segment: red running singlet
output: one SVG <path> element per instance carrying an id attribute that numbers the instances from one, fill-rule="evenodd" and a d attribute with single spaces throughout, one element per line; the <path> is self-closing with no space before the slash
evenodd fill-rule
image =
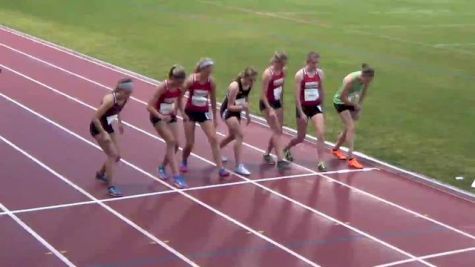
<path id="1" fill-rule="evenodd" d="M 166 91 L 161 95 L 155 105 L 156 108 L 158 112 L 164 115 L 170 115 L 175 113 L 175 105 L 177 98 L 181 95 L 182 91 L 181 87 L 173 91 L 169 89 L 168 85 L 168 81 L 165 81 L 166 85 L 165 86 Z"/>
<path id="2" fill-rule="evenodd" d="M 318 70 L 316 70 L 313 76 L 310 76 L 308 72 L 303 68 L 303 78 L 301 82 L 300 89 L 300 100 L 302 106 L 317 106 L 321 104 L 321 78 L 319 74 Z"/>
<path id="3" fill-rule="evenodd" d="M 185 110 L 195 112 L 209 112 L 209 95 L 212 88 L 211 84 L 211 80 L 209 79 L 204 83 L 200 83 L 200 81 L 196 79 L 196 74 L 194 74 L 192 83 L 189 88 L 189 98 L 188 98 Z"/>
<path id="4" fill-rule="evenodd" d="M 268 84 L 266 96 L 267 96 L 267 100 L 271 103 L 277 102 L 281 100 L 282 92 L 283 89 L 285 76 L 283 71 L 282 70 L 279 74 L 275 74 L 271 69 L 271 78 Z"/>

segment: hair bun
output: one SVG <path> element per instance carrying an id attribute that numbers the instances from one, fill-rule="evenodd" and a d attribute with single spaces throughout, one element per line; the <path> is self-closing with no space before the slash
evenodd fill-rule
<path id="1" fill-rule="evenodd" d="M 369 64 L 366 63 L 362 63 L 362 69 L 364 69 L 369 68 Z"/>

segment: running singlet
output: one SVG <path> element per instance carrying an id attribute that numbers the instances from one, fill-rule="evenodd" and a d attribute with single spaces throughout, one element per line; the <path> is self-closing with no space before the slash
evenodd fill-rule
<path id="1" fill-rule="evenodd" d="M 348 95 L 349 99 L 352 103 L 356 103 L 358 102 L 362 92 L 364 88 L 364 84 L 360 81 L 359 77 L 361 76 L 362 72 L 360 71 L 356 71 L 346 76 L 344 80 L 349 79 L 351 79 L 351 87 Z M 341 96 L 344 90 L 345 86 L 345 82 L 344 81 L 342 85 L 340 88 L 336 93 L 333 99 L 334 104 L 343 104 L 345 103 L 341 100 Z"/>
<path id="2" fill-rule="evenodd" d="M 301 82 L 300 89 L 300 100 L 302 106 L 317 106 L 321 104 L 321 78 L 317 69 L 312 77 L 307 73 L 305 69 L 303 69 L 303 78 Z"/>
<path id="3" fill-rule="evenodd" d="M 166 87 L 165 85 L 166 90 L 159 98 L 155 106 L 158 112 L 164 115 L 170 115 L 175 113 L 175 104 L 176 100 L 181 94 L 181 88 L 178 88 L 174 91 L 169 90 L 168 85 L 168 81 L 165 81 L 166 85 Z"/>
<path id="4" fill-rule="evenodd" d="M 103 126 L 107 124 L 107 125 L 111 125 L 112 123 L 118 119 L 118 115 L 126 104 L 127 100 L 121 105 L 117 103 L 116 94 L 115 92 L 112 93 L 113 99 L 113 106 L 108 109 L 100 119 L 101 123 Z"/>
<path id="5" fill-rule="evenodd" d="M 203 84 L 196 80 L 196 75 L 193 75 L 193 81 L 189 88 L 189 98 L 188 98 L 185 110 L 189 111 L 198 112 L 209 112 L 209 94 L 212 88 L 210 78 Z"/>
<path id="6" fill-rule="evenodd" d="M 235 101 L 235 105 L 244 105 L 242 104 L 246 103 L 246 99 L 248 96 L 252 88 L 253 87 L 248 88 L 248 90 L 243 90 L 243 88 L 240 80 L 235 81 L 238 83 L 239 88 Z M 222 104 L 222 109 L 225 110 L 227 109 L 228 105 L 228 94 L 225 98 Z"/>
<path id="7" fill-rule="evenodd" d="M 285 78 L 284 73 L 282 70 L 279 74 L 275 74 L 272 70 L 271 73 L 271 78 L 267 87 L 267 92 L 266 97 L 267 95 L 267 100 L 271 103 L 273 103 L 281 101 L 282 92 L 284 84 L 284 80 Z"/>

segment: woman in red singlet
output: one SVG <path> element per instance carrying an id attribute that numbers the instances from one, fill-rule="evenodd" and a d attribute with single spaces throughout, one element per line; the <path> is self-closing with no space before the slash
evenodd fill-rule
<path id="1" fill-rule="evenodd" d="M 218 168 L 220 177 L 226 177 L 230 174 L 223 166 L 221 159 L 221 155 L 219 147 L 219 143 L 216 134 L 216 128 L 217 124 L 216 115 L 216 85 L 212 75 L 214 63 L 210 58 L 204 58 L 199 61 L 196 66 L 195 72 L 186 79 L 183 89 L 189 93 L 185 109 L 188 120 L 184 122 L 184 128 L 186 139 L 186 144 L 183 150 L 183 156 L 180 168 L 181 172 L 188 172 L 187 168 L 188 158 L 191 153 L 195 139 L 195 126 L 198 122 L 207 137 L 212 150 L 214 160 Z M 211 101 L 212 115 L 208 107 Z"/>
<path id="2" fill-rule="evenodd" d="M 263 157 L 265 162 L 273 165 L 275 162 L 270 154 L 273 148 L 274 149 L 277 157 L 277 167 L 281 170 L 289 168 L 289 162 L 285 161 L 284 158 L 281 142 L 281 138 L 283 123 L 283 108 L 282 103 L 283 89 L 286 72 L 285 66 L 287 62 L 288 58 L 285 52 L 275 52 L 271 60 L 271 65 L 263 73 L 262 93 L 259 105 L 261 111 L 264 115 L 267 122 L 272 130 L 272 135 L 269 141 L 268 147 Z"/>
<path id="3" fill-rule="evenodd" d="M 158 169 L 160 179 L 165 180 L 169 178 L 166 172 L 166 165 L 169 163 L 174 180 L 174 185 L 178 188 L 182 189 L 187 187 L 185 180 L 179 172 L 175 154 L 178 149 L 178 134 L 176 113 L 178 109 L 186 122 L 187 117 L 183 110 L 182 99 L 184 92 L 182 88 L 184 82 L 186 78 L 186 74 L 184 68 L 178 65 L 174 65 L 170 70 L 168 75 L 168 79 L 158 85 L 158 87 L 153 97 L 148 104 L 147 109 L 150 113 L 150 120 L 157 132 L 166 142 L 166 153 L 162 162 Z"/>
<path id="4" fill-rule="evenodd" d="M 317 143 L 317 168 L 321 171 L 326 171 L 326 167 L 323 158 L 324 143 L 325 141 L 324 136 L 325 130 L 323 110 L 324 92 L 324 74 L 322 69 L 318 68 L 320 57 L 318 53 L 312 51 L 307 55 L 306 66 L 298 71 L 295 76 L 295 87 L 296 113 L 298 128 L 297 136 L 291 140 L 284 150 L 284 153 L 287 160 L 294 161 L 290 149 L 294 146 L 304 141 L 304 139 L 307 132 L 308 120 L 312 121 L 316 129 Z"/>

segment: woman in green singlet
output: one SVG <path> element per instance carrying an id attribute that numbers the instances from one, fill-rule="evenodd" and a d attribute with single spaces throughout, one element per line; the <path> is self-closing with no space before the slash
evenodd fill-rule
<path id="1" fill-rule="evenodd" d="M 353 156 L 354 141 L 355 133 L 356 123 L 360 116 L 361 108 L 369 86 L 373 80 L 375 75 L 375 70 L 367 64 L 362 64 L 362 69 L 359 71 L 353 72 L 347 75 L 344 79 L 341 87 L 334 96 L 333 101 L 335 107 L 344 125 L 344 129 L 340 134 L 334 148 L 332 149 L 332 153 L 340 160 L 348 160 L 349 167 L 358 169 L 362 169 L 363 165 L 356 160 Z M 346 142 L 348 146 L 348 155 L 345 155 L 339 148 Z"/>

